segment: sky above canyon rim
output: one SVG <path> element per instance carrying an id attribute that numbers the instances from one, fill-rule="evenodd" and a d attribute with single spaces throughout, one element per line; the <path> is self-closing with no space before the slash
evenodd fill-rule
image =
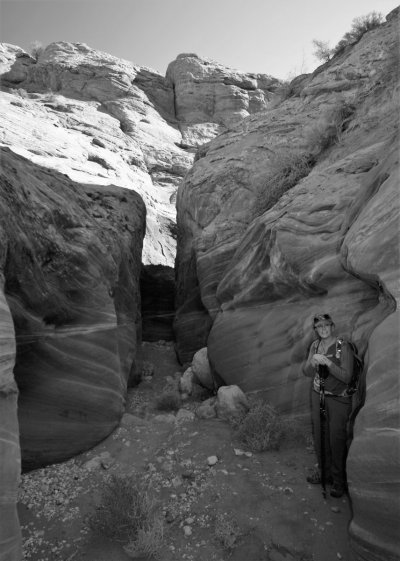
<path id="1" fill-rule="evenodd" d="M 320 63 L 313 55 L 312 39 L 325 40 L 333 47 L 350 28 L 353 18 L 376 11 L 386 15 L 398 5 L 399 0 L 336 0 L 332 3 L 316 0 L 26 0 L 0 0 L 0 41 L 17 45 L 28 51 L 35 40 L 45 45 L 55 41 L 82 42 L 91 47 L 130 61 L 135 65 L 150 67 L 164 75 L 168 65 L 179 53 L 192 52 L 244 72 L 266 73 L 282 79 L 289 79 L 301 73 L 312 72 Z"/>

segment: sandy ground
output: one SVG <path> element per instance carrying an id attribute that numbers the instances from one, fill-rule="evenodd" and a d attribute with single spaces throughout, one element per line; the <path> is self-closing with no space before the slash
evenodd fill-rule
<path id="1" fill-rule="evenodd" d="M 153 404 L 165 385 L 166 377 L 182 370 L 176 361 L 172 346 L 146 342 L 142 348 L 142 358 L 155 364 L 155 373 L 151 381 L 145 381 L 129 391 L 124 422 L 110 437 L 88 452 L 66 462 L 31 472 L 22 478 L 19 508 L 24 544 L 24 559 L 32 561 L 122 561 L 130 559 L 121 545 L 95 533 L 88 527 L 87 518 L 100 502 L 100 487 L 105 478 L 112 474 L 136 473 L 147 478 L 165 513 L 165 545 L 160 557 L 161 561 L 331 561 L 339 559 L 352 561 L 346 530 L 352 514 L 348 497 L 323 499 L 320 486 L 310 486 L 304 479 L 315 461 L 312 448 L 301 442 L 286 444 L 277 452 L 250 453 L 236 440 L 230 424 L 217 419 L 201 420 L 190 414 L 180 420 L 160 414 Z M 230 547 L 219 538 L 218 523 L 222 518 L 230 529 Z M 189 402 L 183 407 L 192 413 L 199 403 Z M 217 455 L 218 462 L 210 467 L 207 459 Z"/>

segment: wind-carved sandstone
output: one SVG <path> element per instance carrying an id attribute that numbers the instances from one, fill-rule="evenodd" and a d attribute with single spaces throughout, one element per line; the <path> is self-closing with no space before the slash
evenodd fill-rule
<path id="1" fill-rule="evenodd" d="M 141 333 L 139 283 L 142 243 L 145 225 L 145 207 L 138 193 L 121 188 L 78 184 L 58 172 L 34 164 L 3 147 L 2 154 L 0 205 L 3 224 L 2 253 L 6 256 L 4 263 L 5 292 L 14 322 L 17 347 L 17 357 L 14 373 L 20 391 L 19 408 L 20 436 L 23 464 L 28 467 L 61 460 L 88 448 L 107 436 L 117 425 L 124 409 L 124 400 L 129 377 L 135 377 L 136 346 Z"/>
<path id="2" fill-rule="evenodd" d="M 5 217 L 1 248 L 4 291 L 14 321 L 17 346 L 15 376 L 19 387 L 22 454 L 27 467 L 60 459 L 92 445 L 114 429 L 121 415 L 128 380 L 136 377 L 135 356 L 140 333 L 139 279 L 145 208 L 147 216 L 142 262 L 150 268 L 142 278 L 158 284 L 160 275 L 149 267 L 172 267 L 178 234 L 176 335 L 178 352 L 183 363 L 206 344 L 213 369 L 227 384 L 262 393 L 281 410 L 304 417 L 307 410 L 307 385 L 299 370 L 310 337 L 310 320 L 315 311 L 332 311 L 339 331 L 354 338 L 363 353 L 367 347 L 366 403 L 356 421 L 348 464 L 349 486 L 355 512 L 350 531 L 358 559 L 383 560 L 399 557 L 396 534 L 396 445 L 398 441 L 397 376 L 399 358 L 395 351 L 398 326 L 394 312 L 398 295 L 393 281 L 399 269 L 396 254 L 398 198 L 394 195 L 398 171 L 395 93 L 397 86 L 396 12 L 386 23 L 309 76 L 300 77 L 292 85 L 292 96 L 282 102 L 272 96 L 279 82 L 268 76 L 241 74 L 190 54 L 181 55 L 169 66 L 166 77 L 79 44 L 54 43 L 36 61 L 13 45 L 1 47 L 0 59 L 4 90 L 0 93 L 3 151 L 1 213 Z M 281 169 L 299 158 L 310 168 L 290 191 L 265 203 L 265 185 L 282 158 Z M 18 452 L 16 447 L 6 466 L 11 483 L 10 512 L 14 515 Z M 155 316 L 167 301 L 148 299 Z M 178 194 L 178 230 L 174 223 L 176 191 L 185 176 Z M 14 403 L 9 416 L 14 436 L 16 427 Z M 18 543 L 18 526 L 13 522 L 13 540 Z M 341 139 L 326 150 L 327 139 Z M 334 118 L 343 109 L 342 121 Z"/>
<path id="3" fill-rule="evenodd" d="M 0 45 L 0 70 L 3 88 L 0 92 L 2 158 L 0 204 L 3 230 L 0 239 L 1 270 L 5 294 L 15 327 L 15 341 L 10 314 L 4 301 L 6 340 L 16 351 L 15 377 L 20 391 L 19 412 L 23 465 L 29 468 L 66 458 L 97 443 L 116 427 L 123 412 L 127 384 L 137 379 L 136 347 L 142 336 L 139 280 L 141 274 L 145 336 L 149 339 L 172 337 L 173 294 L 171 290 L 176 241 L 175 204 L 177 187 L 194 160 L 196 148 L 244 116 L 267 105 L 268 91 L 248 90 L 248 78 L 216 64 L 196 58 L 198 93 L 191 99 L 200 106 L 210 91 L 220 110 L 198 117 L 181 110 L 181 77 L 193 56 L 181 55 L 169 71 L 168 77 L 92 49 L 86 45 L 60 42 L 49 45 L 37 60 L 13 45 Z M 0 444 L 7 458 L 1 478 L 4 515 L 10 523 L 1 537 L 1 548 L 12 548 L 11 559 L 19 559 L 19 532 L 15 509 L 15 495 L 20 471 L 16 411 L 17 385 L 11 380 L 11 357 L 6 366 L 7 387 L 14 390 L 6 397 L 4 431 L 12 431 L 12 440 L 2 439 Z M 265 77 L 272 91 L 279 81 Z M 238 95 L 252 102 L 232 103 Z M 164 294 L 153 298 L 154 285 Z M 201 80 L 208 82 L 212 74 L 212 84 L 201 87 Z M 258 74 L 256 83 L 263 84 L 264 77 Z M 207 66 L 207 76 L 202 75 L 202 66 Z"/>
<path id="4" fill-rule="evenodd" d="M 348 463 L 349 487 L 355 513 L 350 529 L 354 550 L 358 559 L 397 559 L 400 554 L 395 526 L 399 523 L 397 498 L 400 494 L 397 481 L 399 440 L 398 417 L 399 324 L 395 312 L 399 292 L 393 281 L 399 275 L 398 232 L 399 197 L 396 193 L 399 172 L 396 92 L 398 88 L 398 9 L 379 28 L 365 34 L 362 39 L 316 71 L 293 84 L 292 96 L 221 134 L 202 151 L 178 192 L 177 309 L 175 324 L 178 352 L 183 363 L 189 361 L 197 349 L 206 345 L 214 371 L 227 385 L 238 384 L 243 390 L 260 392 L 282 411 L 304 417 L 308 414 L 308 383 L 301 374 L 301 364 L 312 337 L 312 316 L 317 312 L 330 312 L 335 319 L 338 333 L 352 338 L 364 354 L 368 346 L 365 405 L 357 418 Z M 306 170 L 285 194 L 265 192 L 302 162 Z"/>
<path id="5" fill-rule="evenodd" d="M 13 369 L 15 362 L 15 338 L 12 317 L 3 292 L 4 277 L 0 273 L 0 350 L 1 354 L 0 367 L 0 495 L 0 558 L 18 561 L 22 558 L 21 543 L 21 536 L 16 508 L 17 494 L 20 472 L 20 458 L 19 435 L 17 412 L 17 402 L 18 392 L 13 373 Z M 0 266 L 4 265 L 5 253 L 0 251 Z M 0 226 L 0 241 L 4 239 L 4 233 Z"/>

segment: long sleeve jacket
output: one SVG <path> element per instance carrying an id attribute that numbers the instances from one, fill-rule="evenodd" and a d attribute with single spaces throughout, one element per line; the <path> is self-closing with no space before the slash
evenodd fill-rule
<path id="1" fill-rule="evenodd" d="M 328 368 L 329 374 L 325 381 L 325 394 L 330 395 L 342 396 L 346 395 L 347 386 L 351 379 L 353 371 L 353 354 L 350 347 L 346 341 L 342 341 L 341 352 L 337 354 L 336 341 L 327 349 L 325 356 L 332 362 Z M 320 386 L 320 381 L 317 367 L 312 366 L 311 361 L 314 354 L 318 353 L 322 354 L 319 348 L 320 339 L 317 339 L 311 344 L 308 356 L 303 368 L 304 375 L 308 377 L 314 377 L 313 383 L 313 387 L 315 391 L 319 392 Z"/>

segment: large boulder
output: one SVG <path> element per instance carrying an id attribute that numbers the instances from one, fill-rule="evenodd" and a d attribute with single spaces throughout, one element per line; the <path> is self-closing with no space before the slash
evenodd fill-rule
<path id="1" fill-rule="evenodd" d="M 210 389 L 214 389 L 215 386 L 209 362 L 208 357 L 208 351 L 206 346 L 195 353 L 192 363 L 191 367 L 194 377 L 194 381 L 205 388 Z"/>
<path id="2" fill-rule="evenodd" d="M 217 417 L 221 419 L 229 420 L 241 418 L 249 411 L 250 405 L 244 392 L 236 385 L 231 385 L 229 386 L 222 386 L 218 389 L 217 396 L 216 409 Z"/>
<path id="3" fill-rule="evenodd" d="M 14 374 L 20 391 L 19 416 L 23 465 L 28 468 L 64 459 L 92 446 L 105 437 L 117 426 L 123 411 L 128 381 L 136 378 L 136 347 L 141 335 L 139 278 L 141 267 L 141 254 L 145 225 L 145 207 L 139 195 L 133 191 L 121 188 L 78 184 L 57 172 L 35 165 L 5 148 L 1 152 L 0 189 L 0 210 L 4 235 L 1 239 L 1 254 L 6 256 L 2 270 L 5 280 L 5 293 L 14 322 L 17 346 L 17 356 Z"/>

